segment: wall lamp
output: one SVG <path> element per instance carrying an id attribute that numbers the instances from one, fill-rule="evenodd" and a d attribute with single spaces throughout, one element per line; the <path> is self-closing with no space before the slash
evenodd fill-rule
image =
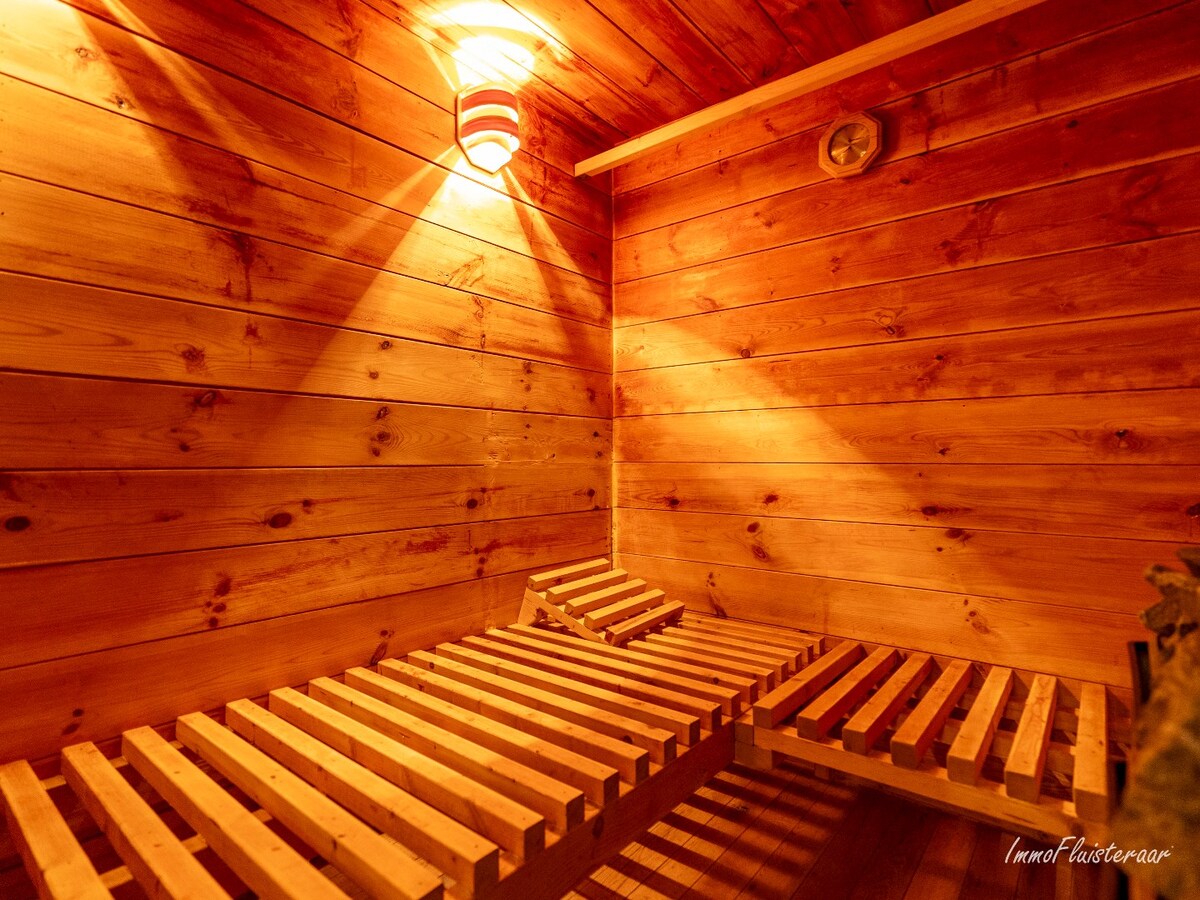
<path id="1" fill-rule="evenodd" d="M 499 83 L 488 83 L 465 89 L 459 93 L 457 100 L 457 141 L 471 165 L 493 175 L 509 162 L 520 146 L 519 119 L 515 93 L 509 88 Z"/>

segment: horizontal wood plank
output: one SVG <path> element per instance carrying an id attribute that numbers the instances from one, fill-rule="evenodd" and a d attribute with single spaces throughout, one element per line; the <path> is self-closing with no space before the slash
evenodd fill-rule
<path id="1" fill-rule="evenodd" d="M 822 293 L 619 328 L 614 331 L 616 368 L 623 371 L 749 358 L 840 347 L 895 343 L 941 336 L 1181 310 L 1196 306 L 1195 293 L 1189 288 L 1200 275 L 1196 251 L 1200 236 L 1193 233 L 1089 250 Z"/>
<path id="2" fill-rule="evenodd" d="M 814 293 L 1047 255 L 1048 248 L 1059 253 L 1193 231 L 1200 227 L 1200 203 L 1189 196 L 1185 185 L 1195 179 L 1200 157 L 1194 154 L 1010 195 L 983 203 L 935 212 L 893 223 L 776 248 L 727 260 L 720 266 L 701 265 L 617 285 L 614 298 L 617 320 L 623 325 L 703 311 L 728 308 L 793 296 L 794 272 L 804 271 L 807 288 Z M 1125 210 L 1120 218 L 1110 215 L 1113 208 Z M 1057 215 L 1062 209 L 1072 209 L 1070 218 Z"/>
<path id="3" fill-rule="evenodd" d="M 386 531 L 582 511 L 608 506 L 608 469 L 600 466 L 500 464 L 485 466 L 420 466 L 401 468 L 239 469 L 10 472 L 3 476 L 4 490 L 0 495 L 0 522 L 19 516 L 28 525 L 0 539 L 0 567 L 234 546 Z"/>
<path id="4" fill-rule="evenodd" d="M 424 406 L 234 390 L 34 375 L 0 373 L 0 387 L 7 401 L 0 415 L 0 450 L 10 468 L 125 468 L 133 458 L 145 467 L 275 467 L 484 464 L 506 461 L 596 461 L 607 454 L 609 426 L 600 420 L 475 409 Z M 57 427 L 50 431 L 41 426 L 47 414 L 52 414 Z"/>
<path id="5" fill-rule="evenodd" d="M 1200 342 L 1200 310 L 1182 312 L 951 337 L 630 372 L 620 378 L 616 414 L 622 416 L 767 408 L 821 407 L 857 404 L 1109 391 L 1200 387 L 1200 380 L 1181 363 L 1174 341 Z"/>
<path id="6" fill-rule="evenodd" d="M 231 699 L 263 695 L 282 684 L 296 684 L 364 662 L 428 646 L 487 628 L 493 620 L 510 621 L 515 618 L 522 588 L 529 570 L 447 587 L 392 596 L 261 621 L 232 628 L 217 628 L 101 652 L 0 670 L 0 693 L 9 698 L 7 727 L 0 741 L 0 756 L 38 759 L 76 742 L 101 740 L 146 722 L 167 723 L 185 712 L 218 708 Z M 547 557 L 536 568 L 554 564 Z"/>
<path id="7" fill-rule="evenodd" d="M 606 416 L 609 393 L 606 374 L 385 335 L 353 331 L 240 312 L 0 273 L 0 290 L 13 300 L 0 311 L 0 354 L 10 368 L 96 376 L 317 395 L 590 416 Z"/>
<path id="8" fill-rule="evenodd" d="M 1078 40 L 1068 40 L 1034 54 L 1013 49 L 1014 58 L 1004 66 L 1002 79 L 989 67 L 902 96 L 898 82 L 887 85 L 895 98 L 855 103 L 845 96 L 865 80 L 860 77 L 787 109 L 773 111 L 771 142 L 742 149 L 738 142 L 750 143 L 751 128 L 726 129 L 720 162 L 689 169 L 649 186 L 617 193 L 615 205 L 617 236 L 621 237 L 828 179 L 816 163 L 816 143 L 829 122 L 847 109 L 866 108 L 883 123 L 891 145 L 885 161 L 891 163 L 1098 102 L 1157 86 L 1167 79 L 1187 72 L 1191 62 L 1174 37 L 1197 27 L 1189 8 L 1176 6 L 1159 16 L 1143 16 L 1123 25 L 1088 35 L 1084 21 L 1104 14 L 1093 5 L 1083 10 L 1078 3 L 1058 3 L 1050 7 L 1072 23 L 1058 26 L 1066 38 L 1065 28 L 1080 28 Z M 1137 71 L 1107 64 L 1110 57 L 1134 44 L 1151 65 Z M 1127 15 L 1140 15 L 1171 3 L 1163 2 L 1134 7 L 1133 3 L 1109 4 L 1109 13 L 1123 6 Z M 975 39 L 976 61 L 1001 51 L 1000 42 L 987 47 Z M 678 147 L 681 156 L 714 152 L 714 147 Z M 906 61 L 908 66 L 946 51 L 945 45 Z M 618 173 L 618 182 L 628 182 L 631 166 Z M 1056 78 L 1047 81 L 1044 72 L 1054 69 Z M 1011 37 L 1014 18 L 1004 24 Z"/>
<path id="9" fill-rule="evenodd" d="M 981 138 L 927 150 L 912 158 L 891 156 L 874 181 L 850 188 L 842 180 L 822 178 L 809 185 L 760 199 L 744 194 L 736 205 L 617 241 L 614 281 L 622 282 L 696 265 L 911 217 L 969 202 L 978 203 L 1006 195 L 1187 153 L 1196 147 L 1196 137 L 1178 124 L 1172 110 L 1200 102 L 1200 81 L 1194 78 L 1159 87 L 1156 79 L 1151 89 L 1093 106 L 1098 97 L 1090 92 L 1078 94 L 1076 104 L 1088 106 Z M 1194 15 L 1176 18 L 1184 32 L 1200 36 Z M 1192 59 L 1169 77 L 1194 76 L 1200 69 Z M 834 204 L 845 204 L 837 218 L 824 214 Z M 948 109 L 943 113 L 952 120 L 955 111 Z M 1026 65 L 1045 66 L 1046 59 Z M 1136 91 L 1136 82 L 1125 89 Z"/>
<path id="10" fill-rule="evenodd" d="M 0 668 L 193 633 L 254 622 L 529 569 L 547 559 L 578 559 L 606 549 L 607 514 L 592 512 L 576 516 L 489 522 L 117 560 L 82 563 L 55 569 L 36 567 L 0 570 L 3 592 L 21 605 L 10 624 L 12 639 L 0 651 Z M 51 576 L 58 596 L 71 598 L 69 605 L 38 603 Z M 329 577 L 330 571 L 355 571 L 351 584 Z M 137 591 L 128 591 L 130 583 L 143 586 Z"/>
<path id="11" fill-rule="evenodd" d="M 868 520 L 893 518 L 882 511 L 818 509 L 815 496 L 810 518 L 781 518 L 770 515 L 770 507 L 758 516 L 622 508 L 614 512 L 623 552 L 860 581 L 869 581 L 933 590 L 946 590 L 1135 614 L 1144 606 L 1142 569 L 1147 561 L 1161 556 L 1162 546 L 1155 542 L 1057 535 L 1052 541 L 1036 533 L 945 527 L 934 523 L 881 525 Z M 1071 571 L 1090 586 L 1081 596 L 1077 581 L 1062 576 Z M 878 493 L 850 494 L 847 499 L 882 500 Z M 979 481 L 991 476 L 985 469 L 974 474 Z"/>
<path id="12" fill-rule="evenodd" d="M 1194 464 L 1191 447 L 1200 437 L 1200 425 L 1180 411 L 1196 403 L 1200 393 L 1193 389 L 1070 394 L 1053 396 L 873 404 L 815 409 L 749 410 L 666 416 L 629 417 L 616 419 L 616 460 L 632 462 L 782 462 L 857 463 L 866 457 L 875 463 L 1001 463 L 1116 464 Z"/>
<path id="13" fill-rule="evenodd" d="M 655 582 L 694 611 L 711 613 L 718 609 L 731 616 L 810 629 L 845 638 L 893 646 L 902 634 L 907 648 L 1127 687 L 1129 675 L 1125 644 L 1140 628 L 1134 615 L 936 592 L 663 559 L 646 559 L 625 554 L 621 561 L 633 571 L 655 571 Z"/>

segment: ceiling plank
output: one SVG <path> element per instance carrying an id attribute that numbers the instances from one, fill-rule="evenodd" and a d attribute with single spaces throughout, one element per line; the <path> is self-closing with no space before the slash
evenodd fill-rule
<path id="1" fill-rule="evenodd" d="M 845 8 L 866 40 L 873 40 L 913 24 L 929 17 L 933 13 L 926 0 L 889 0 L 885 3 L 881 3 L 876 0 L 847 0 Z"/>
<path id="2" fill-rule="evenodd" d="M 759 85 L 795 71 L 805 64 L 772 19 L 767 15 L 756 0 L 673 0 L 675 6 L 703 32 L 754 85 Z"/>
<path id="3" fill-rule="evenodd" d="M 838 0 L 760 0 L 764 9 L 774 20 L 803 59 L 810 65 L 835 57 L 864 43 L 868 38 L 859 31 L 844 5 Z"/>
<path id="4" fill-rule="evenodd" d="M 604 172 L 722 122 L 770 107 L 842 80 L 1038 4 L 1044 0 L 971 0 L 961 6 L 855 48 L 848 52 L 684 117 L 580 162 L 575 167 L 576 176 L 588 176 Z"/>
<path id="5" fill-rule="evenodd" d="M 754 85 L 699 29 L 668 0 L 608 0 L 602 3 L 591 0 L 593 6 L 659 62 L 691 87 L 705 103 L 715 103 L 741 93 Z"/>

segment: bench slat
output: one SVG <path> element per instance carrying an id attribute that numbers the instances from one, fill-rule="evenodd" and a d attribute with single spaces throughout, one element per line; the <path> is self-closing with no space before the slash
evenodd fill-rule
<path id="1" fill-rule="evenodd" d="M 690 676 L 674 674 L 639 665 L 625 651 L 603 645 L 576 641 L 568 646 L 542 639 L 546 632 L 522 634 L 507 630 L 491 630 L 486 635 L 494 640 L 525 648 L 607 674 L 631 678 L 650 685 L 718 704 L 723 715 L 736 715 L 738 692 L 733 689 L 719 687 L 710 681 L 701 681 Z M 591 646 L 601 650 L 608 649 L 621 655 L 616 660 L 590 652 Z"/>
<path id="2" fill-rule="evenodd" d="M 925 754 L 937 737 L 961 696 L 970 684 L 971 674 L 971 664 L 963 660 L 953 660 L 948 664 L 934 684 L 893 736 L 891 744 L 891 756 L 895 764 L 911 768 L 919 767 Z"/>
<path id="3" fill-rule="evenodd" d="M 318 898 L 347 898 L 345 894 L 254 815 L 151 728 L 145 727 L 125 732 L 122 741 L 122 754 L 151 785 L 207 842 L 252 891 L 264 898 L 285 898 L 299 896 Z"/>
<path id="4" fill-rule="evenodd" d="M 647 589 L 647 584 L 643 579 L 635 578 L 606 588 L 577 596 L 567 601 L 564 606 L 567 613 L 574 616 L 579 616 L 608 605 L 616 601 L 641 593 Z"/>
<path id="5" fill-rule="evenodd" d="M 602 687 L 596 682 L 603 681 L 596 677 L 576 678 L 577 673 L 565 664 L 549 665 L 553 660 L 530 660 L 530 654 L 523 654 L 496 642 L 474 637 L 462 638 L 461 645 L 486 654 L 503 663 L 504 675 L 562 695 L 605 708 L 659 727 L 670 728 L 680 743 L 693 744 L 699 739 L 700 722 L 697 716 L 644 697 L 627 694 L 612 686 Z M 439 644 L 438 653 L 444 648 Z"/>
<path id="6" fill-rule="evenodd" d="M 708 667 L 676 661 L 626 647 L 616 648 L 609 645 L 590 642 L 584 643 L 565 635 L 520 625 L 509 625 L 505 630 L 510 633 L 534 639 L 540 642 L 570 649 L 592 659 L 601 658 L 616 664 L 633 663 L 640 667 L 679 676 L 690 681 L 732 690 L 739 699 L 748 703 L 752 701 L 756 683 L 752 678 L 731 675 Z"/>
<path id="7" fill-rule="evenodd" d="M 662 765 L 676 757 L 676 738 L 673 730 L 650 724 L 623 714 L 540 687 L 525 680 L 508 677 L 508 673 L 522 674 L 506 661 L 453 643 L 439 646 L 437 655 L 421 651 L 409 654 L 408 659 L 414 665 L 436 671 L 480 689 L 495 692 L 508 699 L 598 730 L 648 751 L 652 762 Z"/>
<path id="8" fill-rule="evenodd" d="M 230 896 L 172 832 L 163 821 L 93 743 L 84 743 L 65 748 L 62 752 L 62 774 L 126 865 L 134 878 L 146 891 L 148 896 L 170 898 L 220 898 Z"/>
<path id="9" fill-rule="evenodd" d="M 648 643 L 690 652 L 703 659 L 710 659 L 714 661 L 724 660 L 733 663 L 750 665 L 768 669 L 769 673 L 765 687 L 760 681 L 760 687 L 764 690 L 771 690 L 784 678 L 785 666 L 782 660 L 765 656 L 750 652 L 739 651 L 716 640 L 698 638 L 683 638 L 665 634 L 647 634 L 644 639 Z"/>
<path id="10" fill-rule="evenodd" d="M 720 645 L 736 652 L 748 652 L 773 660 L 781 660 L 784 664 L 783 676 L 793 674 L 803 668 L 808 657 L 807 648 L 790 648 L 768 645 L 753 638 L 749 639 L 728 635 L 720 635 L 701 632 L 697 629 L 675 627 L 664 629 L 664 634 L 676 637 L 706 641 Z"/>
<path id="11" fill-rule="evenodd" d="M 178 740 L 209 763 L 303 841 L 374 896 L 394 900 L 432 900 L 443 897 L 441 873 L 411 858 L 401 849 L 293 773 L 202 712 L 180 716 L 175 727 Z"/>
<path id="12" fill-rule="evenodd" d="M 863 649 L 860 643 L 847 641 L 832 649 L 789 681 L 758 701 L 753 708 L 753 723 L 757 727 L 773 728 L 810 700 L 863 656 Z"/>
<path id="13" fill-rule="evenodd" d="M 584 623 L 588 628 L 601 629 L 609 625 L 661 604 L 665 597 L 664 591 L 656 589 L 651 589 L 629 598 L 623 599 L 585 614 Z"/>
<path id="14" fill-rule="evenodd" d="M 28 762 L 23 759 L 0 766 L 0 794 L 3 798 L 10 833 L 41 898 L 78 898 L 82 900 L 112 897 Z"/>
<path id="15" fill-rule="evenodd" d="M 823 737 L 836 722 L 852 707 L 858 702 L 889 672 L 894 668 L 899 654 L 894 648 L 878 647 L 849 673 L 825 691 L 800 712 L 797 721 L 799 736 L 811 739 Z"/>
<path id="16" fill-rule="evenodd" d="M 246 699 L 227 704 L 225 722 L 239 735 L 282 764 L 317 789 L 454 878 L 457 892 L 468 897 L 492 889 L 499 880 L 499 847 L 423 801 L 269 711 Z"/>
<path id="17" fill-rule="evenodd" d="M 561 605 L 572 599 L 603 589 L 622 584 L 628 580 L 628 573 L 622 569 L 614 569 L 546 588 L 546 596 L 549 601 L 557 605 Z"/>
<path id="18" fill-rule="evenodd" d="M 1014 682 L 1013 671 L 1007 668 L 994 667 L 988 674 L 964 722 L 950 748 L 947 758 L 948 777 L 954 781 L 966 784 L 975 784 L 992 745 L 998 723 L 1003 716 Z"/>
<path id="19" fill-rule="evenodd" d="M 625 620 L 609 627 L 606 632 L 606 639 L 610 644 L 620 645 L 632 638 L 655 627 L 678 617 L 684 608 L 684 603 L 677 601 L 672 601 Z"/>
<path id="20" fill-rule="evenodd" d="M 619 788 L 619 778 L 616 770 L 542 739 L 490 719 L 363 668 L 352 668 L 345 673 L 345 685 L 373 697 L 422 720 L 582 791 L 585 797 L 601 806 L 616 798 Z"/>
<path id="21" fill-rule="evenodd" d="M 1053 676 L 1038 674 L 1035 678 L 1025 702 L 1023 711 L 1004 772 L 1005 784 L 1009 797 L 1035 803 L 1040 795 L 1042 778 L 1057 702 L 1057 679 Z"/>
<path id="22" fill-rule="evenodd" d="M 648 752 L 593 729 L 554 715 L 520 704 L 501 696 L 452 679 L 436 672 L 397 660 L 382 660 L 377 667 L 380 674 L 498 722 L 548 741 L 612 767 L 627 784 L 636 784 L 648 775 Z"/>
<path id="23" fill-rule="evenodd" d="M 328 678 L 318 678 L 310 682 L 308 688 L 310 697 L 411 748 L 510 798 L 543 816 L 552 827 L 563 833 L 583 821 L 584 799 L 581 792 L 543 774 L 391 706 L 366 694 Z"/>
<path id="24" fill-rule="evenodd" d="M 1103 685 L 1089 683 L 1082 685 L 1078 717 L 1073 785 L 1073 796 L 1078 814 L 1086 821 L 1107 822 L 1111 808 L 1110 771 L 1108 760 L 1107 721 L 1107 690 Z"/>
<path id="25" fill-rule="evenodd" d="M 723 659 L 715 655 L 692 649 L 682 649 L 665 643 L 638 640 L 627 643 L 623 649 L 631 650 L 665 659 L 703 667 L 722 673 L 753 680 L 757 691 L 765 692 L 775 687 L 775 668 L 763 665 L 759 665 L 742 660 Z"/>
<path id="26" fill-rule="evenodd" d="M 270 711 L 394 784 L 509 851 L 519 862 L 531 859 L 544 849 L 544 819 L 534 811 L 434 760 L 291 688 L 271 692 L 269 699 Z"/>
<path id="27" fill-rule="evenodd" d="M 862 754 L 866 753 L 871 749 L 924 681 L 932 667 L 932 658 L 926 654 L 917 653 L 909 656 L 893 676 L 886 681 L 843 727 L 843 747 L 849 751 Z"/>
<path id="28" fill-rule="evenodd" d="M 539 592 L 571 580 L 584 578 L 596 574 L 608 571 L 612 568 L 609 559 L 597 559 L 532 575 L 528 579 L 528 586 L 531 590 Z"/>

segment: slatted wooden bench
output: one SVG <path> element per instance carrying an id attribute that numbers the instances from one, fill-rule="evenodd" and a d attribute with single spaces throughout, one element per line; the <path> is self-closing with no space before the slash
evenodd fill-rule
<path id="1" fill-rule="evenodd" d="M 25 760 L 0 766 L 0 789 L 11 834 L 37 893 L 44 897 L 107 897 L 138 884 L 152 897 L 236 896 L 247 891 L 270 897 L 523 898 L 557 897 L 728 764 L 733 752 L 732 721 L 819 654 L 821 641 L 779 628 L 763 641 L 761 631 L 680 616 L 680 623 L 619 647 L 519 624 L 309 683 L 305 690 L 281 688 L 264 703 L 243 699 L 228 704 L 221 719 L 198 713 L 181 716 L 171 734 L 140 727 L 124 733 L 119 758 L 109 759 L 92 743 L 69 747 L 61 755 L 61 774 L 40 779 Z"/>
<path id="2" fill-rule="evenodd" d="M 773 765 L 780 755 L 840 772 L 1043 839 L 1058 840 L 1069 834 L 1103 838 L 1112 805 L 1112 760 L 1119 756 L 1118 744 L 1128 740 L 1128 716 L 1106 686 L 852 641 L 842 641 L 781 687 L 765 695 L 736 723 L 737 758 L 761 766 Z"/>

